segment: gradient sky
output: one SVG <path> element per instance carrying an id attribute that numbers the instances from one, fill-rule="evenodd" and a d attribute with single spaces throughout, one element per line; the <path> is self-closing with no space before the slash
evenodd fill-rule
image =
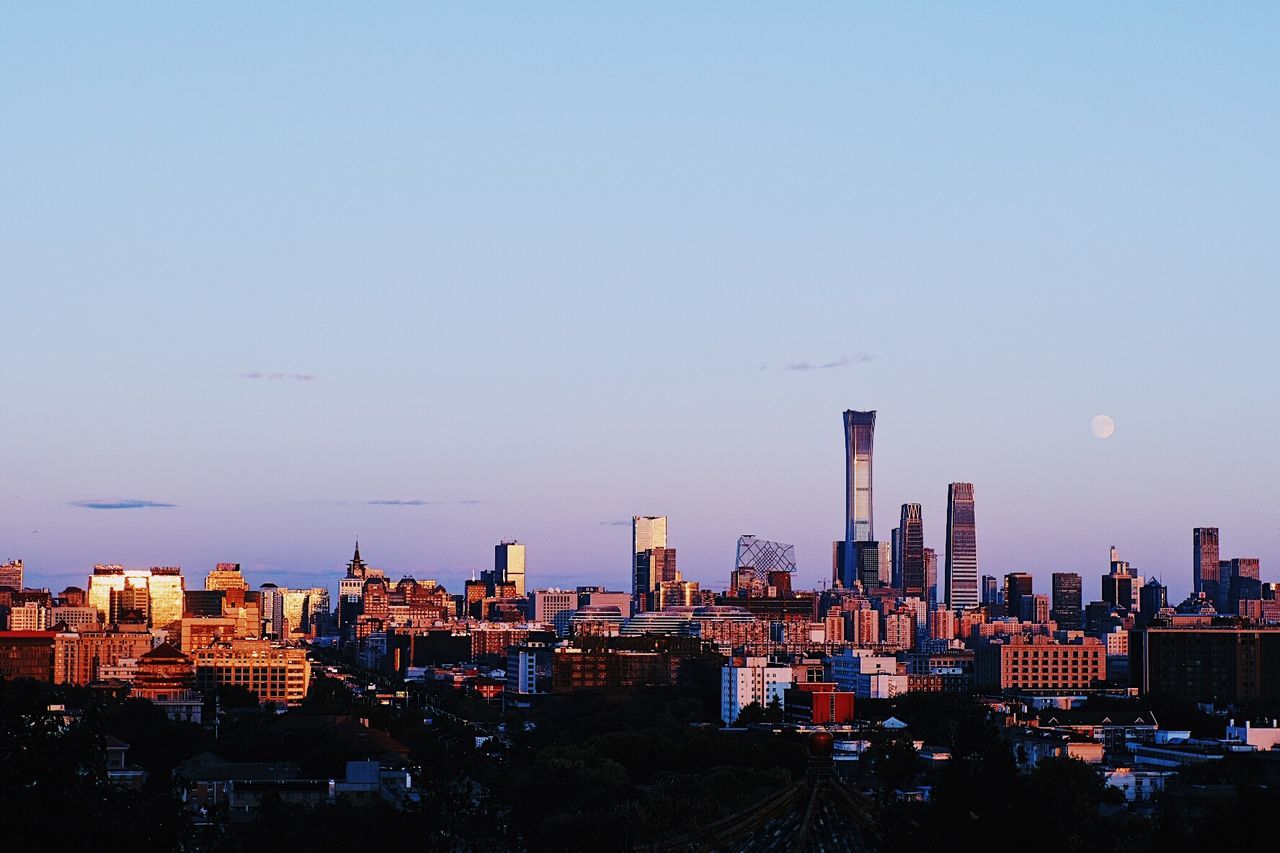
<path id="1" fill-rule="evenodd" d="M 528 543 L 530 584 L 628 583 L 629 516 L 666 513 L 685 576 L 723 588 L 741 532 L 796 543 L 802 586 L 830 578 L 830 541 L 843 534 L 842 409 L 876 409 L 876 532 L 886 538 L 902 501 L 923 503 L 927 544 L 942 552 L 947 482 L 975 482 L 981 573 L 1031 570 L 1046 593 L 1051 570 L 1079 570 L 1093 598 L 1112 543 L 1142 574 L 1162 576 L 1176 599 L 1189 591 L 1192 526 L 1220 525 L 1224 556 L 1260 556 L 1264 580 L 1280 580 L 1280 394 L 1275 337 L 1280 310 L 1280 4 L 1247 4 L 757 4 L 275 4 L 9 4 L 0 14 L 0 255 L 5 357 L 0 362 L 0 558 L 25 557 L 31 584 L 83 585 L 93 562 L 182 565 L 193 588 L 216 561 L 241 561 L 253 583 L 335 583 L 357 534 L 369 563 L 457 587 L 504 536 Z M 1114 438 L 1093 439 L 1089 419 L 1101 412 L 1116 418 Z M 174 506 L 105 509 L 75 504 L 125 500 Z"/>

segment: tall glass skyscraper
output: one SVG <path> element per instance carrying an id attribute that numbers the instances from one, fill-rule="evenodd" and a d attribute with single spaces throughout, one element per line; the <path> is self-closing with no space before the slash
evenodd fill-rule
<path id="1" fill-rule="evenodd" d="M 658 579 L 652 576 L 649 561 L 640 557 L 652 549 L 665 549 L 667 545 L 667 516 L 633 516 L 633 531 L 631 556 L 633 580 L 633 598 L 637 603 L 637 608 L 643 608 L 643 603 L 656 587 Z"/>
<path id="2" fill-rule="evenodd" d="M 876 412 L 846 410 L 843 414 L 846 456 L 846 542 L 874 541 L 873 519 L 872 464 L 874 431 Z"/>
<path id="3" fill-rule="evenodd" d="M 978 607 L 979 601 L 974 492 L 972 483 L 957 482 L 949 484 L 946 542 L 947 546 L 945 571 L 946 601 L 948 607 L 954 609 L 966 609 Z"/>
<path id="4" fill-rule="evenodd" d="M 504 540 L 495 547 L 495 575 L 498 580 L 516 584 L 516 597 L 524 597 L 526 593 L 526 549 L 524 545 L 515 540 Z"/>
<path id="5" fill-rule="evenodd" d="M 927 600 L 928 581 L 925 562 L 923 528 L 921 504 L 916 503 L 902 504 L 900 517 L 901 541 L 901 568 L 903 593 L 904 597 L 916 597 L 923 601 Z"/>

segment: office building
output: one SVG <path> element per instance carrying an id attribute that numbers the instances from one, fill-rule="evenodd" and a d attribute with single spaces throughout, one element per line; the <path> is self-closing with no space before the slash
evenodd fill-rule
<path id="1" fill-rule="evenodd" d="M 88 605 L 97 609 L 103 622 L 117 622 L 130 611 L 145 611 L 144 616 L 150 626 L 162 628 L 181 618 L 184 604 L 184 584 L 180 567 L 153 567 L 149 569 L 126 569 L 118 565 L 95 565 L 89 582 Z"/>
<path id="2" fill-rule="evenodd" d="M 1078 573 L 1057 572 L 1052 574 L 1052 598 L 1051 617 L 1062 629 L 1081 629 L 1083 621 L 1082 578 Z"/>
<path id="3" fill-rule="evenodd" d="M 647 606 L 648 600 L 659 580 L 651 575 L 650 560 L 642 560 L 642 556 L 654 549 L 667 549 L 667 518 L 663 516 L 632 516 L 632 538 L 631 557 L 633 589 L 632 593 L 635 609 L 640 610 Z"/>
<path id="4" fill-rule="evenodd" d="M 1262 701 L 1272 703 L 1280 701 L 1280 628 L 1170 627 L 1150 627 L 1131 632 L 1129 646 L 1130 679 L 1146 695 L 1159 695 L 1199 703 L 1211 703 L 1221 706 Z"/>
<path id="5" fill-rule="evenodd" d="M 974 681 L 976 687 L 1006 690 L 1071 690 L 1095 687 L 1106 680 L 1106 647 L 1097 639 L 1088 637 L 1068 643 L 1061 643 L 1044 636 L 1011 635 L 980 646 L 975 650 Z"/>
<path id="6" fill-rule="evenodd" d="M 936 551 L 930 548 L 923 548 L 925 579 L 925 588 L 926 592 L 925 599 L 930 607 L 936 606 L 938 599 L 938 564 Z"/>
<path id="7" fill-rule="evenodd" d="M 52 631 L 0 631 L 0 679 L 9 680 L 26 678 L 47 683 L 55 682 L 55 641 L 59 634 Z"/>
<path id="8" fill-rule="evenodd" d="M 1221 600 L 1221 606 L 1215 605 L 1219 612 L 1234 614 L 1239 613 L 1239 601 L 1262 600 L 1262 585 L 1260 579 L 1260 560 L 1256 558 L 1234 558 L 1219 561 L 1219 596 Z"/>
<path id="9" fill-rule="evenodd" d="M 535 591 L 533 595 L 533 622 L 555 626 L 557 636 L 563 637 L 568 636 L 571 617 L 578 608 L 578 594 L 574 592 L 557 589 Z"/>
<path id="10" fill-rule="evenodd" d="M 1193 529 L 1193 593 L 1198 595 L 1203 593 L 1206 598 L 1216 606 L 1224 600 L 1219 588 L 1220 568 L 1219 545 L 1219 529 L 1215 527 L 1202 527 Z"/>
<path id="11" fill-rule="evenodd" d="M 514 540 L 504 540 L 495 547 L 495 557 L 494 570 L 500 582 L 515 584 L 516 597 L 524 598 L 526 594 L 526 546 Z"/>
<path id="12" fill-rule="evenodd" d="M 845 540 L 849 542 L 870 541 L 875 539 L 873 520 L 873 443 L 876 412 L 847 410 L 843 413 L 846 459 L 846 525 Z"/>
<path id="13" fill-rule="evenodd" d="M 891 552 L 891 586 L 897 589 L 902 589 L 902 527 L 896 527 L 891 530 L 890 548 Z"/>
<path id="14" fill-rule="evenodd" d="M 769 585 L 769 575 L 780 572 L 792 573 L 796 570 L 795 550 L 793 545 L 760 539 L 753 535 L 742 535 L 737 540 L 735 565 L 737 573 L 748 572 L 763 585 Z"/>
<path id="15" fill-rule="evenodd" d="M 1000 589 L 998 579 L 993 576 L 983 575 L 981 579 L 981 603 L 984 605 L 991 605 L 998 604 L 1000 600 Z"/>
<path id="16" fill-rule="evenodd" d="M 248 590 L 249 586 L 241 571 L 240 563 L 218 563 L 213 571 L 206 575 L 205 582 L 205 590 L 226 590 L 231 589 Z"/>
<path id="17" fill-rule="evenodd" d="M 956 482 L 948 485 L 948 499 L 945 576 L 946 591 L 945 598 L 947 606 L 953 609 L 966 609 L 978 607 L 979 601 L 974 492 L 972 483 Z"/>
<path id="18" fill-rule="evenodd" d="M 1129 563 L 1119 559 L 1118 552 L 1113 545 L 1110 550 L 1110 572 L 1101 578 L 1101 599 L 1114 608 L 1118 608 L 1128 611 L 1133 609 L 1134 595 L 1134 578 Z"/>
<path id="19" fill-rule="evenodd" d="M 1018 572 L 1005 575 L 1004 592 L 1004 599 L 1008 615 L 1019 618 L 1022 611 L 1022 597 L 1030 597 L 1033 593 L 1033 579 L 1030 574 Z"/>
<path id="20" fill-rule="evenodd" d="M 272 702 L 289 705 L 298 705 L 305 698 L 310 680 L 310 666 L 305 649 L 280 647 L 266 640 L 233 640 L 205 647 L 193 649 L 189 653 L 195 669 L 197 688 L 203 690 L 212 690 L 221 685 L 232 685 L 245 688 L 257 694 L 259 702 Z"/>
<path id="21" fill-rule="evenodd" d="M 921 505 L 917 503 L 902 504 L 900 519 L 901 541 L 901 567 L 903 596 L 927 599 L 927 582 L 923 527 Z"/>
<path id="22" fill-rule="evenodd" d="M 1050 596 L 1042 594 L 1021 595 L 1020 606 L 1020 611 L 1017 615 L 1021 621 L 1036 624 L 1046 624 L 1050 618 L 1051 605 Z"/>
<path id="23" fill-rule="evenodd" d="M 20 592 L 24 587 L 24 567 L 23 560 L 15 559 L 0 565 L 0 588 L 6 587 Z"/>
<path id="24" fill-rule="evenodd" d="M 37 601 L 27 601 L 10 609 L 8 620 L 8 631 L 37 632 L 44 631 L 51 627 L 49 620 L 50 609 L 45 607 Z"/>

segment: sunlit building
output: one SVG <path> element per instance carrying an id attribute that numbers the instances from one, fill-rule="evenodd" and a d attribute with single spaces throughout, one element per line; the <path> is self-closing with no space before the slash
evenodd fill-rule
<path id="1" fill-rule="evenodd" d="M 846 524 L 845 539 L 848 543 L 874 540 L 873 507 L 873 449 L 876 412 L 846 410 L 843 414 L 846 460 Z"/>
<path id="2" fill-rule="evenodd" d="M 197 688 L 204 690 L 216 689 L 219 685 L 232 685 L 245 688 L 257 694 L 259 701 L 293 705 L 299 704 L 306 696 L 310 679 L 310 666 L 305 649 L 279 646 L 264 640 L 234 640 L 203 648 L 194 649 L 189 653 L 195 668 Z"/>
<path id="3" fill-rule="evenodd" d="M 632 516 L 632 538 L 631 555 L 633 588 L 632 594 L 636 610 L 646 607 L 649 596 L 653 591 L 659 578 L 653 577 L 650 561 L 641 559 L 645 554 L 653 549 L 665 549 L 667 545 L 667 516 Z"/>
<path id="4" fill-rule="evenodd" d="M 495 546 L 495 559 L 494 568 L 499 580 L 503 582 L 515 584 L 516 592 L 516 597 L 524 597 L 526 593 L 526 546 L 515 540 L 504 540 Z"/>
<path id="5" fill-rule="evenodd" d="M 118 565 L 95 565 L 89 582 L 88 605 L 97 609 L 103 622 L 117 622 L 125 610 L 132 611 L 142 609 L 139 605 L 145 601 L 147 623 L 160 629 L 182 617 L 184 604 L 184 584 L 180 567 L 153 567 L 149 569 L 126 569 Z M 116 605 L 113 609 L 113 592 Z"/>

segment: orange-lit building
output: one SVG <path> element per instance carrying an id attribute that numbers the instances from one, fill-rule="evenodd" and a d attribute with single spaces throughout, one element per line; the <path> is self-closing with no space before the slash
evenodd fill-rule
<path id="1" fill-rule="evenodd" d="M 265 640 L 233 640 L 193 650 L 190 655 L 195 668 L 196 686 L 203 690 L 213 689 L 220 685 L 232 685 L 245 688 L 256 693 L 260 702 L 273 702 L 291 705 L 299 704 L 306 696 L 310 679 L 310 663 L 304 649 L 277 646 Z"/>
<path id="2" fill-rule="evenodd" d="M 1060 643 L 1048 637 L 1014 635 L 979 647 L 975 653 L 974 678 L 976 687 L 994 689 L 1041 689 L 1045 690 L 1084 689 L 1096 686 L 1106 680 L 1106 647 L 1095 638 L 1087 637 L 1071 643 Z"/>
<path id="3" fill-rule="evenodd" d="M 787 720 L 798 725 L 848 725 L 854 721 L 855 693 L 839 691 L 836 684 L 831 682 L 800 682 L 785 691 L 783 703 Z"/>

